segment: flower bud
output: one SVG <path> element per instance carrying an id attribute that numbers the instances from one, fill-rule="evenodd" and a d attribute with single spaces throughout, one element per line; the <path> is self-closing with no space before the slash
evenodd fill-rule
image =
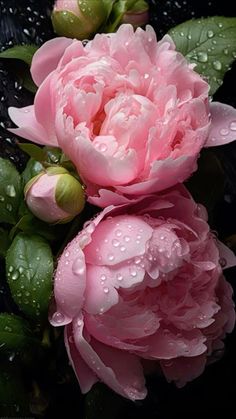
<path id="1" fill-rule="evenodd" d="M 113 1 L 111 0 L 56 0 L 52 14 L 52 21 L 55 32 L 59 35 L 80 39 L 90 38 L 98 29 L 101 25 L 105 23 L 112 9 Z"/>
<path id="2" fill-rule="evenodd" d="M 122 23 L 127 23 L 132 24 L 136 29 L 136 27 L 145 25 L 148 21 L 149 17 L 148 10 L 149 8 L 147 3 L 143 0 L 139 0 L 137 1 L 131 1 L 133 2 L 128 1 L 126 14 L 124 13 L 121 24 Z"/>
<path id="3" fill-rule="evenodd" d="M 26 185 L 24 193 L 27 205 L 33 214 L 38 218 L 49 223 L 64 223 L 71 220 L 83 210 L 85 202 L 84 192 L 82 187 L 78 180 L 71 175 L 66 169 L 59 167 L 50 167 L 50 168 L 31 179 Z"/>

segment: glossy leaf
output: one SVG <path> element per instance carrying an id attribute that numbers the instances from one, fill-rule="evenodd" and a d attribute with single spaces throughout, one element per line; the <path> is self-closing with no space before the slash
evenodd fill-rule
<path id="1" fill-rule="evenodd" d="M 52 288 L 53 260 L 51 249 L 46 241 L 42 237 L 35 235 L 28 235 L 20 232 L 14 239 L 7 253 L 6 262 L 7 280 L 14 300 L 21 310 L 31 319 L 38 320 L 47 316 L 49 300 L 51 296 Z"/>
<path id="2" fill-rule="evenodd" d="M 196 64 L 195 70 L 207 79 L 210 86 L 210 93 L 213 95 L 222 83 L 225 74 L 232 64 L 236 57 L 236 18 L 221 17 L 217 16 L 215 17 L 197 19 L 193 19 L 183 23 L 170 30 L 169 33 L 176 45 L 176 49 L 180 52 L 192 63 Z"/>

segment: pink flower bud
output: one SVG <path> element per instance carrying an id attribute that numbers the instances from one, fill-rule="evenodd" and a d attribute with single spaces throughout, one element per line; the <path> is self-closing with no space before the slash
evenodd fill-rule
<path id="1" fill-rule="evenodd" d="M 63 168 L 50 168 L 43 172 L 29 181 L 26 186 L 25 191 L 25 197 L 27 205 L 33 214 L 38 218 L 49 223 L 63 223 L 69 221 L 82 211 L 85 202 L 83 189 L 79 181 L 72 176 Z"/>
<path id="2" fill-rule="evenodd" d="M 51 18 L 55 32 L 59 35 L 80 39 L 90 38 L 106 21 L 111 11 L 113 2 L 105 0 L 57 0 L 55 3 Z"/>

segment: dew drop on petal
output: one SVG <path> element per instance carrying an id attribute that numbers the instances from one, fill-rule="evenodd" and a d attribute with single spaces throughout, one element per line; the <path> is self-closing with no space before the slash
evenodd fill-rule
<path id="1" fill-rule="evenodd" d="M 52 319 L 55 323 L 59 324 L 63 323 L 64 319 L 65 321 L 65 317 L 62 313 L 58 312 L 55 312 L 52 317 Z"/>
<path id="2" fill-rule="evenodd" d="M 118 247 L 120 244 L 119 240 L 115 239 L 112 240 L 112 244 L 114 247 Z"/>
<path id="3" fill-rule="evenodd" d="M 236 121 L 232 121 L 230 124 L 230 130 L 235 131 L 236 131 Z"/>

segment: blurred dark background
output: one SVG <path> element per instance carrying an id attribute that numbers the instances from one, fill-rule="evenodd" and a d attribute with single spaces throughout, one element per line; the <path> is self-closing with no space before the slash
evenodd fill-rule
<path id="1" fill-rule="evenodd" d="M 236 330 L 226 339 L 224 357 L 219 361 L 209 366 L 203 375 L 182 389 L 178 389 L 172 384 L 168 384 L 163 378 L 155 377 L 148 380 L 149 395 L 144 402 L 132 403 L 118 398 L 110 392 L 110 400 L 114 402 L 114 406 L 111 402 L 111 409 L 116 405 L 115 410 L 103 415 L 104 419 L 123 417 L 139 419 L 143 418 L 152 419 L 184 418 L 214 415 L 223 416 L 228 419 L 236 417 L 235 391 L 236 365 Z M 53 0 L 0 0 L 0 51 L 13 45 L 21 43 L 39 45 L 54 36 L 50 20 L 50 12 Z M 159 38 L 175 25 L 189 19 L 204 16 L 236 16 L 236 4 L 234 0 L 215 1 L 197 0 L 149 0 L 150 8 L 150 22 L 154 27 Z M 0 156 L 8 158 L 15 163 L 19 170 L 23 169 L 27 157 L 18 149 L 14 137 L 4 129 L 11 125 L 7 115 L 8 106 L 24 106 L 32 103 L 33 95 L 24 89 L 16 78 L 12 61 L 0 60 Z M 225 239 L 236 234 L 236 142 L 221 148 L 219 155 L 225 172 L 225 184 L 224 195 L 214 210 L 213 219 L 213 228 L 218 230 L 220 238 Z M 56 415 L 58 417 L 85 417 L 91 419 L 100 418 L 99 411 L 104 408 L 105 399 L 100 399 L 98 394 L 96 403 L 96 391 L 94 401 L 87 399 L 89 403 L 85 415 L 81 413 L 84 408 L 76 381 L 75 380 L 69 385 L 63 385 L 52 390 L 52 398 L 47 413 L 43 417 L 51 418 Z M 236 107 L 236 62 L 226 75 L 223 83 L 213 99 L 227 103 Z M 225 272 L 236 293 L 236 270 L 232 269 Z"/>

